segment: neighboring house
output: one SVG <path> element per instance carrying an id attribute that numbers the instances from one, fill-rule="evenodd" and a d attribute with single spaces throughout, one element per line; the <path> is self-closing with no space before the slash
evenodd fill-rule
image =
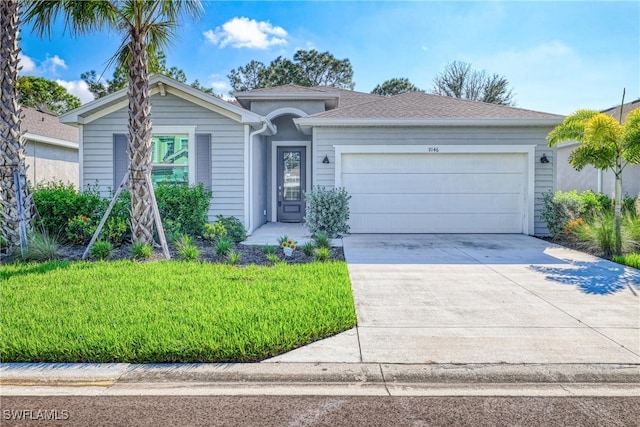
<path id="1" fill-rule="evenodd" d="M 73 184 L 77 188 L 79 184 L 79 133 L 76 127 L 60 123 L 57 116 L 30 107 L 22 106 L 23 116 L 21 125 L 26 141 L 26 152 L 27 178 L 33 185 L 51 181 L 60 181 Z"/>
<path id="2" fill-rule="evenodd" d="M 576 190 L 580 192 L 587 190 L 591 190 L 595 192 L 613 196 L 615 189 L 615 178 L 613 173 L 610 169 L 605 171 L 599 170 L 591 166 L 587 166 L 579 172 L 574 169 L 569 163 L 569 157 L 578 144 L 577 142 L 558 144 L 557 151 L 557 189 L 561 191 L 567 191 Z M 622 194 L 634 197 L 640 194 L 640 165 L 628 165 L 623 172 L 623 183 Z M 629 113 L 635 109 L 640 108 L 640 98 L 629 103 L 623 104 L 623 123 Z M 620 106 L 616 106 L 602 111 L 618 120 L 620 119 Z"/>
<path id="3" fill-rule="evenodd" d="M 195 184 L 201 182 L 214 192 L 209 215 L 233 215 L 242 220 L 249 234 L 268 221 L 301 221 L 305 213 L 304 192 L 316 185 L 328 187 L 344 186 L 350 194 L 350 226 L 353 233 L 504 233 L 547 234 L 545 223 L 540 217 L 542 193 L 555 189 L 555 149 L 547 147 L 545 136 L 564 118 L 557 115 L 415 92 L 386 97 L 328 87 L 309 88 L 292 85 L 236 93 L 237 105 L 224 101 L 163 76 L 154 76 L 150 80 L 154 139 L 152 179 L 156 182 L 167 180 Z M 60 117 L 62 122 L 80 126 L 81 184 L 98 182 L 103 193 L 118 185 L 127 172 L 127 96 L 124 90 L 91 102 Z M 550 163 L 540 162 L 544 155 Z"/>

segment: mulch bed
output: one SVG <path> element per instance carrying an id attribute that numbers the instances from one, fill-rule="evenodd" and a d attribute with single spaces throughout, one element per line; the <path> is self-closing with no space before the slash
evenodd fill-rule
<path id="1" fill-rule="evenodd" d="M 266 255 L 263 251 L 263 246 L 238 244 L 233 245 L 232 250 L 242 255 L 237 265 L 260 265 L 269 266 L 274 264 L 268 260 Z M 210 241 L 201 239 L 194 239 L 194 243 L 202 253 L 199 260 L 203 262 L 218 263 L 227 263 L 227 257 L 216 255 L 214 243 Z M 314 261 L 314 257 L 305 255 L 301 248 L 296 249 L 291 256 L 286 257 L 281 249 L 277 246 L 273 246 L 276 254 L 280 260 L 289 264 L 299 264 L 308 263 Z M 87 246 L 66 246 L 61 250 L 59 259 L 64 260 L 80 260 Z M 130 243 L 125 243 L 119 248 L 114 248 L 111 253 L 109 260 L 132 259 L 133 257 Z M 344 261 L 344 253 L 341 247 L 331 248 L 332 254 L 332 260 Z M 164 260 L 161 248 L 156 247 L 150 261 Z M 174 247 L 169 243 L 171 259 L 175 260 L 180 259 Z M 92 260 L 90 254 L 86 260 Z"/>

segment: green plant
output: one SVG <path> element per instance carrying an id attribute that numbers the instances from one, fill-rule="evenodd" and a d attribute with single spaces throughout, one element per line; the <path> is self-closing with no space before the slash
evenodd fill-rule
<path id="1" fill-rule="evenodd" d="M 83 245 L 89 242 L 96 228 L 91 218 L 84 215 L 76 215 L 68 221 L 66 232 L 67 237 L 70 242 L 75 245 Z"/>
<path id="2" fill-rule="evenodd" d="M 226 236 L 230 238 L 233 242 L 238 243 L 244 241 L 246 238 L 246 231 L 241 221 L 237 218 L 232 216 L 228 217 L 225 217 L 221 215 L 217 215 L 216 218 L 217 218 L 216 223 L 219 223 L 223 225 L 226 231 Z"/>
<path id="3" fill-rule="evenodd" d="M 222 237 L 217 240 L 215 250 L 216 254 L 220 256 L 226 256 L 230 251 L 232 247 L 233 243 L 229 237 Z"/>
<path id="4" fill-rule="evenodd" d="M 122 217 L 110 216 L 107 220 L 101 232 L 108 240 L 111 243 L 116 247 L 119 247 L 124 241 L 129 230 L 128 229 L 127 220 Z"/>
<path id="5" fill-rule="evenodd" d="M 313 256 L 314 250 L 315 248 L 316 250 L 316 246 L 313 242 L 309 241 L 302 245 L 302 249 L 303 253 L 307 256 Z"/>
<path id="6" fill-rule="evenodd" d="M 79 216 L 85 216 L 92 219 L 100 217 L 101 212 L 104 212 L 106 204 L 96 187 L 87 186 L 85 190 L 80 192 L 75 189 L 72 184 L 65 184 L 61 182 L 50 182 L 35 187 L 32 193 L 34 202 L 38 210 L 40 217 L 34 225 L 43 227 L 49 235 L 66 236 L 68 223 L 73 218 Z"/>
<path id="7" fill-rule="evenodd" d="M 167 220 L 173 221 L 172 225 L 177 227 L 180 233 L 196 236 L 200 236 L 203 234 L 212 195 L 211 191 L 205 189 L 201 183 L 196 186 L 190 186 L 174 183 L 161 183 L 155 190 L 156 197 L 160 214 L 168 231 Z"/>
<path id="8" fill-rule="evenodd" d="M 215 240 L 226 235 L 227 235 L 227 231 L 225 227 L 222 222 L 216 222 L 213 224 L 205 224 L 205 231 L 203 237 L 210 240 Z"/>
<path id="9" fill-rule="evenodd" d="M 176 250 L 179 257 L 184 260 L 194 261 L 200 258 L 201 252 L 195 245 L 192 238 L 186 235 L 182 235 L 176 242 Z"/>
<path id="10" fill-rule="evenodd" d="M 330 249 L 325 247 L 319 247 L 321 248 L 316 248 L 314 251 L 314 256 L 317 261 L 325 262 L 326 261 L 330 260 L 332 256 L 332 253 Z"/>
<path id="11" fill-rule="evenodd" d="M 270 253 L 266 255 L 268 261 L 275 265 L 276 264 L 281 262 L 280 258 L 274 253 Z"/>
<path id="12" fill-rule="evenodd" d="M 331 246 L 331 242 L 329 236 L 325 233 L 321 231 L 315 233 L 313 237 L 316 246 L 322 248 L 330 248 Z"/>
<path id="13" fill-rule="evenodd" d="M 132 246 L 132 253 L 134 258 L 140 260 L 145 260 L 150 258 L 153 252 L 152 246 L 148 243 L 139 242 L 135 242 Z"/>
<path id="14" fill-rule="evenodd" d="M 90 250 L 91 257 L 101 260 L 107 259 L 110 256 L 112 248 L 110 241 L 97 240 L 92 246 Z"/>
<path id="15" fill-rule="evenodd" d="M 236 265 L 240 260 L 242 256 L 242 253 L 234 251 L 230 251 L 227 256 L 227 260 L 230 265 Z"/>
<path id="16" fill-rule="evenodd" d="M 613 256 L 613 261 L 622 264 L 638 269 L 640 269 L 640 253 L 632 253 L 627 255 L 617 256 Z"/>
<path id="17" fill-rule="evenodd" d="M 542 198 L 543 202 L 543 207 L 542 216 L 546 223 L 548 229 L 552 236 L 557 237 L 561 237 L 570 221 L 580 216 L 585 211 L 585 205 L 576 191 L 566 192 L 557 191 L 556 193 L 548 192 L 544 194 Z"/>
<path id="18" fill-rule="evenodd" d="M 27 250 L 23 257 L 25 260 L 34 261 L 47 261 L 55 259 L 59 255 L 60 247 L 58 240 L 53 236 L 49 234 L 46 230 L 40 231 L 33 230 L 28 236 L 28 243 Z"/>
<path id="19" fill-rule="evenodd" d="M 344 188 L 339 188 L 327 189 L 321 186 L 314 186 L 311 191 L 305 193 L 306 205 L 306 214 L 304 220 L 312 233 L 324 232 L 330 237 L 335 237 L 340 233 L 348 233 L 349 229 L 348 222 L 350 213 L 348 203 L 351 198 Z"/>
<path id="20" fill-rule="evenodd" d="M 275 249 L 274 247 L 269 245 L 266 245 L 262 247 L 262 251 L 265 255 L 274 254 L 275 254 Z"/>

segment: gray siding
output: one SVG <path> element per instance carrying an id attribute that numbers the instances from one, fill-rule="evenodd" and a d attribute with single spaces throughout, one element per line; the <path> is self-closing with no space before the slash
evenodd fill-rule
<path id="1" fill-rule="evenodd" d="M 152 98 L 152 114 L 153 124 L 157 126 L 196 126 L 196 134 L 211 134 L 211 186 L 213 193 L 212 205 L 209 214 L 211 220 L 216 214 L 233 215 L 244 221 L 244 128 L 242 124 L 168 93 L 164 98 L 156 94 Z M 84 170 L 84 185 L 98 182 L 102 194 L 106 197 L 114 181 L 113 134 L 127 134 L 128 111 L 126 107 L 83 126 Z"/>
<path id="2" fill-rule="evenodd" d="M 331 187 L 335 186 L 335 158 L 334 145 L 500 145 L 537 145 L 535 165 L 535 201 L 534 234 L 545 235 L 548 231 L 541 217 L 542 202 L 541 198 L 543 193 L 554 190 L 554 176 L 555 150 L 548 148 L 545 138 L 551 128 L 447 128 L 443 127 L 425 128 L 401 128 L 323 127 L 313 129 L 313 156 L 312 163 L 314 167 L 313 184 Z M 550 161 L 546 164 L 539 163 L 539 159 L 544 152 Z M 321 163 L 326 154 L 330 160 L 329 164 Z"/>

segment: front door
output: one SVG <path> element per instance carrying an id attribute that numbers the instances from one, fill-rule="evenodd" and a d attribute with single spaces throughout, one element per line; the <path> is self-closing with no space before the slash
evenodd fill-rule
<path id="1" fill-rule="evenodd" d="M 302 147 L 296 146 L 292 147 L 286 146 L 277 147 L 277 220 L 283 222 L 302 222 L 305 212 L 304 190 L 306 189 L 306 147 Z"/>

